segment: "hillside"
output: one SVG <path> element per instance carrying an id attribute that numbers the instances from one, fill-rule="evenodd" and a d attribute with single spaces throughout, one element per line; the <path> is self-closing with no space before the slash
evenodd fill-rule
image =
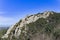
<path id="1" fill-rule="evenodd" d="M 12 27 L 8 29 L 6 33 L 7 34 L 4 34 L 1 38 L 1 40 L 60 40 L 60 13 L 55 12 L 51 11 L 45 11 L 47 12 L 39 13 L 32 15 L 26 17 L 22 19 L 18 22 L 15 24 L 11 26 Z"/>

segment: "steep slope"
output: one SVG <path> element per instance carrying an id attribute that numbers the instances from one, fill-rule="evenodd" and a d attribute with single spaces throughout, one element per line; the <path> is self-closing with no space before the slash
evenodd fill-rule
<path id="1" fill-rule="evenodd" d="M 59 27 L 60 23 L 60 17 L 59 19 L 60 15 L 60 14 L 52 11 L 47 11 L 45 12 L 36 14 L 28 16 L 22 19 L 10 28 L 8 30 L 4 36 L 1 37 L 4 38 L 10 38 L 8 39 L 12 40 L 16 38 L 16 40 L 59 40 L 60 38 L 60 31 L 59 33 L 60 27 L 59 29 L 60 25 Z"/>

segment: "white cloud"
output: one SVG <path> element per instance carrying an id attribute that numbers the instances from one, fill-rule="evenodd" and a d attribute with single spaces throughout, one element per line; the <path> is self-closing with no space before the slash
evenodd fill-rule
<path id="1" fill-rule="evenodd" d="M 4 14 L 6 12 L 0 12 L 0 14 Z"/>
<path id="2" fill-rule="evenodd" d="M 19 20 L 17 18 L 9 17 L 0 16 L 0 25 L 10 25 L 15 23 Z"/>

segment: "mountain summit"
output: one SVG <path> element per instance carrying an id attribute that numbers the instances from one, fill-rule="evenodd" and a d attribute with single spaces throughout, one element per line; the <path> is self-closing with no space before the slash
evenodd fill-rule
<path id="1" fill-rule="evenodd" d="M 60 31 L 59 33 L 60 28 L 59 23 L 60 25 L 60 13 L 58 13 L 51 11 L 46 11 L 42 13 L 33 14 L 35 15 L 26 16 L 26 17 L 22 19 L 18 22 L 10 27 L 7 31 L 5 35 L 2 36 L 2 38 L 10 38 L 10 40 L 12 40 L 16 38 L 16 39 L 21 40 L 56 40 L 54 39 L 59 40 L 60 38 Z"/>

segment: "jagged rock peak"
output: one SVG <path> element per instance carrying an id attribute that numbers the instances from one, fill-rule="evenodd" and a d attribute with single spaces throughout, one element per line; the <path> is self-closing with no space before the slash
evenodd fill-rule
<path id="1" fill-rule="evenodd" d="M 1 37 L 4 38 L 8 38 L 10 35 L 12 39 L 12 36 L 19 37 L 20 33 L 21 35 L 22 30 L 21 30 L 24 26 L 27 26 L 25 25 L 33 22 L 34 22 L 40 18 L 45 18 L 49 17 L 50 14 L 54 14 L 53 13 L 52 11 L 45 11 L 45 13 L 44 11 L 42 15 L 41 13 L 39 14 L 31 15 L 24 18 L 20 20 L 20 21 L 13 25 L 9 28 L 4 36 Z M 24 34 L 25 33 L 27 33 L 25 30 L 27 30 L 27 28 L 25 27 Z"/>
<path id="2" fill-rule="evenodd" d="M 45 15 L 49 13 L 53 14 L 54 11 L 45 11 L 43 12 Z"/>

